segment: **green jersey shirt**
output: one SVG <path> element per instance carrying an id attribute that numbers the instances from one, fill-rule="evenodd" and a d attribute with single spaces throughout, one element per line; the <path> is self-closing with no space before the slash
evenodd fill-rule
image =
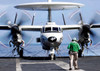
<path id="1" fill-rule="evenodd" d="M 78 52 L 80 49 L 80 47 L 78 43 L 74 41 L 70 43 L 67 48 L 71 51 Z"/>

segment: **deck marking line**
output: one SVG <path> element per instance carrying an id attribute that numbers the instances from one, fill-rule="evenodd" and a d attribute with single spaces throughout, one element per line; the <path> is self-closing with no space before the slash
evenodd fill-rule
<path id="1" fill-rule="evenodd" d="M 16 71 L 22 71 L 20 61 L 20 59 L 16 59 Z"/>
<path id="2" fill-rule="evenodd" d="M 53 63 L 62 68 L 62 69 L 69 70 L 69 64 L 63 61 L 50 61 L 46 62 L 20 62 L 20 64 L 48 64 L 49 62 L 49 64 Z M 80 69 L 77 71 L 84 71 L 86 70 Z M 73 70 L 71 71 L 75 71 L 77 70 Z"/>
<path id="3" fill-rule="evenodd" d="M 68 70 L 69 70 L 69 64 L 62 61 L 57 61 L 59 62 L 55 62 L 55 64 L 63 69 Z M 86 70 L 80 69 L 77 71 L 84 71 Z M 77 70 L 73 70 L 71 71 L 75 71 Z"/>

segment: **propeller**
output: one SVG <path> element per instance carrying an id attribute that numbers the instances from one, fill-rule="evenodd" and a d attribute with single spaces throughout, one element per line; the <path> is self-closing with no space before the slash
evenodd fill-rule
<path id="1" fill-rule="evenodd" d="M 84 24 L 81 12 L 78 10 L 79 11 L 75 11 L 71 16 L 72 19 L 74 19 L 74 21 L 76 21 L 78 23 L 82 25 L 81 30 L 81 34 L 79 35 L 83 35 L 84 33 L 84 35 L 88 33 L 90 33 L 90 35 L 94 37 L 95 35 L 93 31 L 91 30 L 91 26 L 94 22 L 94 20 L 93 20 L 88 24 Z M 73 16 L 73 14 L 74 14 L 74 15 Z M 75 14 L 75 17 L 74 16 Z M 73 17 L 74 17 L 74 18 L 73 18 Z"/>
<path id="2" fill-rule="evenodd" d="M 91 29 L 89 28 L 91 28 L 93 24 L 100 23 L 100 12 L 98 10 L 92 19 L 89 23 L 88 29 L 87 29 L 92 36 L 94 36 L 95 35 L 93 31 L 91 31 Z M 85 27 L 85 29 L 86 29 L 86 28 Z"/>
<path id="3" fill-rule="evenodd" d="M 91 30 L 90 25 L 84 25 L 83 24 L 82 29 L 81 35 L 85 34 L 90 33 L 90 35 L 94 37 L 95 35 L 93 31 Z"/>
<path id="4" fill-rule="evenodd" d="M 31 24 L 31 19 L 24 13 L 23 13 L 20 15 L 19 15 L 16 13 L 15 15 L 14 22 L 11 21 L 7 15 L 7 13 L 5 12 L 1 13 L 4 15 L 1 16 L 0 14 L 0 23 L 7 25 L 7 23 L 10 29 L 11 27 L 11 31 L 6 33 L 6 35 L 4 37 L 8 39 L 9 38 L 12 36 L 17 37 L 15 36 L 17 33 L 20 34 L 23 38 L 23 39 L 28 40 L 30 39 L 25 37 L 27 37 L 27 35 L 24 35 L 27 33 L 22 32 L 19 28 L 20 26 L 30 22 Z M 29 37 L 30 36 L 28 36 L 28 37 Z"/>
<path id="5" fill-rule="evenodd" d="M 100 23 L 100 11 L 96 11 L 96 12 L 92 18 L 89 22 L 90 26 L 92 27 L 93 24 L 97 24 Z M 94 38 L 93 36 L 92 40 L 96 41 L 92 43 L 95 44 L 99 42 L 100 40 L 98 38 L 100 37 L 98 29 L 94 30 L 96 31 L 96 34 Z M 97 26 L 97 28 L 98 28 L 98 27 Z M 93 33 L 94 33 L 94 32 L 93 31 Z"/>

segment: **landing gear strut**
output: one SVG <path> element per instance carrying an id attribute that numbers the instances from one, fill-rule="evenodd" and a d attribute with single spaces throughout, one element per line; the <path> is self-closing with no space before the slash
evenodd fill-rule
<path id="1" fill-rule="evenodd" d="M 21 48 L 20 52 L 20 56 L 22 59 L 23 55 L 23 48 Z"/>
<path id="2" fill-rule="evenodd" d="M 56 58 L 55 54 L 50 54 L 52 55 L 49 54 L 50 61 L 51 60 L 55 60 Z"/>
<path id="3" fill-rule="evenodd" d="M 82 50 L 80 49 L 78 53 L 78 57 L 82 57 Z"/>
<path id="4" fill-rule="evenodd" d="M 55 58 L 55 49 L 53 48 L 51 48 L 49 52 L 50 52 L 49 56 L 50 60 L 55 60 L 56 56 Z"/>
<path id="5" fill-rule="evenodd" d="M 14 51 L 16 50 L 20 58 L 21 57 L 22 59 L 23 55 L 23 48 L 22 48 L 17 47 L 13 49 L 12 53 L 16 52 Z"/>

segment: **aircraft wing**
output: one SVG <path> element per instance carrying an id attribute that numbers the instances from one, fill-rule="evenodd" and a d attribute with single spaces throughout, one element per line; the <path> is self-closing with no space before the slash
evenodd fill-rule
<path id="1" fill-rule="evenodd" d="M 92 23 L 91 28 L 100 28 L 100 24 L 93 24 Z"/>
<path id="2" fill-rule="evenodd" d="M 0 30 L 9 30 L 12 29 L 8 27 L 10 26 L 4 25 L 0 25 Z"/>
<path id="3" fill-rule="evenodd" d="M 28 26 L 20 26 L 20 29 L 24 31 L 41 31 L 41 30 L 43 26 L 30 26 L 26 25 Z"/>
<path id="4" fill-rule="evenodd" d="M 82 25 L 61 25 L 60 28 L 61 26 L 62 30 L 71 30 L 76 29 L 80 29 Z"/>
<path id="5" fill-rule="evenodd" d="M 81 25 L 61 25 L 60 28 L 61 26 L 62 30 L 68 30 L 79 29 L 83 26 Z M 91 28 L 100 28 L 100 24 L 93 24 L 92 23 Z"/>

